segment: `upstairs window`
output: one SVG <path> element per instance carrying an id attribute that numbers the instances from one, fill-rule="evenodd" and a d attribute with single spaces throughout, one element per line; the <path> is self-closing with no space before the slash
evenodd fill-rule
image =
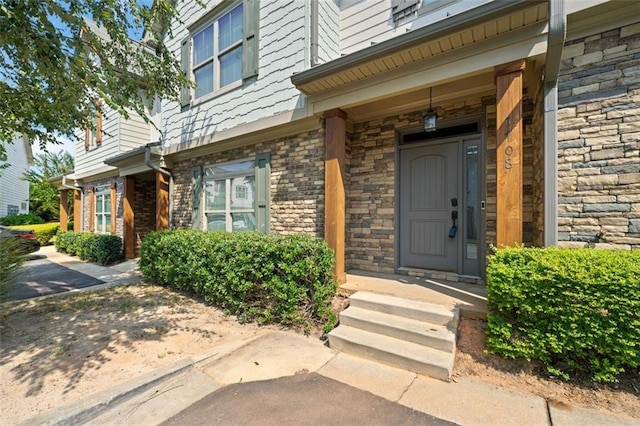
<path id="1" fill-rule="evenodd" d="M 183 71 L 196 83 L 195 90 L 188 87 L 182 88 L 181 101 L 182 106 L 189 105 L 192 98 L 201 99 L 222 89 L 236 87 L 243 80 L 258 74 L 258 39 L 259 5 L 258 0 L 244 0 L 240 2 L 224 1 L 209 12 L 190 29 L 191 35 L 182 42 L 181 57 Z"/>
<path id="2" fill-rule="evenodd" d="M 91 117 L 90 124 L 85 131 L 85 149 L 88 150 L 98 147 L 102 144 L 102 102 L 98 101 L 96 105 L 96 113 Z"/>

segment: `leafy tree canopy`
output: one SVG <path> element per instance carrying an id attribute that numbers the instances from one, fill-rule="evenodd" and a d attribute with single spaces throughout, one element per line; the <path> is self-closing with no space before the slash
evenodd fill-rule
<path id="1" fill-rule="evenodd" d="M 0 3 L 0 161 L 4 153 L 3 144 L 8 143 L 15 133 L 21 133 L 44 148 L 47 143 L 56 143 L 60 134 L 75 139 L 74 131 L 91 125 L 90 117 L 95 115 L 99 99 L 125 117 L 131 109 L 148 120 L 146 108 L 155 97 L 178 101 L 181 85 L 188 83 L 177 59 L 167 48 L 164 41 L 171 39 L 171 34 L 163 34 L 162 29 L 168 29 L 170 21 L 177 16 L 176 0 L 155 0 L 151 6 L 140 4 L 135 0 L 8 0 Z M 129 33 L 144 33 L 144 43 L 133 42 L 129 37 Z M 90 17 L 97 25 L 88 25 L 86 17 Z"/>
<path id="2" fill-rule="evenodd" d="M 56 153 L 43 152 L 35 155 L 33 164 L 30 169 L 26 172 L 24 178 L 29 181 L 30 201 L 30 212 L 35 214 L 48 221 L 59 219 L 59 210 L 60 194 L 56 185 L 49 182 L 50 178 L 62 175 L 73 170 L 74 166 L 74 160 L 71 154 L 66 152 Z"/>

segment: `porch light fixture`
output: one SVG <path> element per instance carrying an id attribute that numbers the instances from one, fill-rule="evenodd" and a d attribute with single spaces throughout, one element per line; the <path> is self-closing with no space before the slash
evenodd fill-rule
<path id="1" fill-rule="evenodd" d="M 432 88 L 430 88 L 430 107 L 428 111 L 423 118 L 423 127 L 425 132 L 432 132 L 436 131 L 436 127 L 437 117 L 436 111 L 433 110 L 432 105 Z"/>

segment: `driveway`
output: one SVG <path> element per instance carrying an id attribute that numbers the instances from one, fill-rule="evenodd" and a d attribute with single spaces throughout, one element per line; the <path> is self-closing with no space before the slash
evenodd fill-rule
<path id="1" fill-rule="evenodd" d="M 36 254 L 31 257 L 33 259 L 26 262 L 18 272 L 18 279 L 16 284 L 9 293 L 8 300 L 23 300 L 51 294 L 64 292 L 105 283 L 104 281 L 55 263 L 49 260 L 44 256 Z"/>

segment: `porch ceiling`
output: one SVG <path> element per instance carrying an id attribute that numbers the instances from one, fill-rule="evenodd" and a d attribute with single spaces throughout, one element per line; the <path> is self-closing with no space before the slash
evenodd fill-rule
<path id="1" fill-rule="evenodd" d="M 348 85 L 352 85 L 381 77 L 386 73 L 393 74 L 402 69 L 414 69 L 421 66 L 428 68 L 442 57 L 452 54 L 462 49 L 468 51 L 481 44 L 485 46 L 493 40 L 508 38 L 511 33 L 521 33 L 528 28 L 538 27 L 547 21 L 547 2 L 533 1 L 512 2 L 510 7 L 494 11 L 484 10 L 478 17 L 468 18 L 458 15 L 429 26 L 435 28 L 428 33 L 424 27 L 371 47 L 293 76 L 292 80 L 302 92 L 312 97 L 341 89 Z M 503 2 L 491 2 L 498 4 Z"/>

